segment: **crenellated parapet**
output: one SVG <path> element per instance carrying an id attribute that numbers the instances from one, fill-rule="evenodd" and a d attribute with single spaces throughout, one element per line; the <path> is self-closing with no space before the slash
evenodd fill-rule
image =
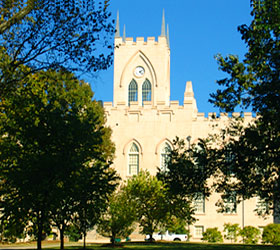
<path id="1" fill-rule="evenodd" d="M 205 121 L 209 122 L 211 121 L 222 122 L 226 122 L 233 118 L 237 118 L 242 117 L 245 123 L 251 121 L 255 118 L 251 112 L 246 112 L 242 113 L 236 112 L 230 114 L 226 113 L 220 113 L 210 112 L 206 114 L 202 112 L 197 112 L 197 110 L 192 108 L 194 103 L 190 103 L 182 105 L 179 104 L 179 101 L 170 101 L 170 105 L 166 106 L 164 102 L 159 102 L 155 105 L 152 105 L 152 102 L 146 101 L 141 105 L 137 102 L 131 102 L 130 106 L 127 106 L 125 102 L 118 102 L 115 107 L 112 102 L 104 102 L 103 105 L 106 114 L 109 115 L 113 112 L 117 112 L 120 114 L 126 114 L 131 113 L 140 112 L 142 116 L 148 115 L 152 112 L 154 112 L 158 115 L 165 113 L 169 113 L 173 115 L 178 121 L 178 117 L 184 121 L 186 117 L 194 122 L 198 121 L 199 122 Z"/>
<path id="2" fill-rule="evenodd" d="M 115 40 L 115 46 L 116 48 L 120 48 L 122 46 L 133 46 L 137 47 L 146 46 L 168 46 L 168 41 L 166 37 L 161 37 L 160 35 L 157 39 L 157 41 L 155 37 L 147 37 L 147 39 L 146 39 L 143 37 L 136 37 L 136 39 L 135 39 L 132 37 L 127 37 L 125 38 L 121 37 L 116 37 Z"/>

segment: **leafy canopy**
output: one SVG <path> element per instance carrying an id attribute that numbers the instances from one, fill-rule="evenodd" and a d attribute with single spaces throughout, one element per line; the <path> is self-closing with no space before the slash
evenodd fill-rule
<path id="1" fill-rule="evenodd" d="M 48 0 L 44 1 L 40 0 L 5 0 L 0 2 L 0 16 L 1 20 L 0 27 L 0 37 L 1 47 L 11 58 L 8 68 L 8 72 L 13 72 L 21 65 L 25 65 L 30 68 L 29 72 L 23 72 L 26 74 L 44 69 L 59 69 L 63 68 L 74 73 L 93 73 L 97 71 L 106 69 L 112 64 L 113 50 L 113 46 L 110 38 L 114 33 L 113 23 L 110 17 L 111 15 L 108 10 L 109 0 L 101 1 L 100 2 L 92 0 L 83 1 L 77 0 Z M 10 79 L 7 74 L 7 70 L 0 73 L 0 93 L 10 87 L 16 79 Z"/>
<path id="2" fill-rule="evenodd" d="M 280 105 L 280 25 L 280 2 L 277 0 L 251 0 L 251 4 L 252 10 L 251 14 L 253 19 L 250 25 L 242 25 L 238 27 L 242 37 L 248 49 L 241 62 L 237 56 L 231 55 L 224 58 L 220 55 L 216 56 L 220 69 L 229 76 L 217 82 L 220 87 L 216 92 L 211 95 L 211 102 L 223 111 L 232 112 L 239 106 L 246 108 L 258 113 L 254 123 L 246 124 L 246 128 L 235 125 L 231 126 L 221 134 L 220 138 L 227 138 L 227 140 L 216 141 L 216 145 L 221 150 L 211 151 L 212 158 L 216 160 L 218 166 L 221 174 L 217 182 L 217 187 L 220 192 L 229 191 L 235 191 L 240 200 L 257 196 L 264 200 L 269 207 L 263 213 L 268 213 L 274 210 L 274 215 L 279 215 L 279 203 L 280 197 L 279 186 L 280 182 L 279 175 L 280 129 L 279 109 Z M 226 155 L 230 152 L 231 155 L 230 160 Z M 232 171 L 224 171 L 230 167 Z"/>
<path id="3" fill-rule="evenodd" d="M 81 198 L 91 209 L 91 215 L 103 208 L 108 194 L 114 191 L 116 178 L 115 172 L 109 168 L 114 152 L 114 146 L 110 140 L 111 130 L 105 126 L 105 118 L 102 107 L 96 101 L 92 100 L 93 94 L 89 85 L 76 79 L 72 74 L 65 71 L 48 70 L 30 74 L 26 77 L 19 80 L 14 92 L 8 92 L 0 98 L 0 138 L 1 180 L 0 184 L 1 204 L 1 220 L 33 226 L 33 232 L 37 233 L 38 243 L 41 239 L 42 232 L 48 230 L 54 212 L 60 213 L 64 208 L 68 213 L 73 212 L 75 206 L 82 204 Z M 13 75 L 14 79 L 25 70 L 31 70 L 27 67 L 22 65 L 20 70 L 16 71 Z"/>

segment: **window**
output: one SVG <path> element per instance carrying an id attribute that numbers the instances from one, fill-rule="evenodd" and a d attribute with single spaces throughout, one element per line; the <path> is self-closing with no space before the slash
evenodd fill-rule
<path id="1" fill-rule="evenodd" d="M 198 193 L 195 198 L 194 201 L 194 205 L 195 213 L 200 214 L 206 213 L 205 212 L 205 198 L 203 194 L 202 193 Z"/>
<path id="2" fill-rule="evenodd" d="M 129 157 L 128 161 L 129 161 L 128 171 L 129 175 L 137 175 L 139 172 L 139 150 L 136 144 L 134 143 L 133 143 L 129 151 Z"/>
<path id="3" fill-rule="evenodd" d="M 226 198 L 224 198 L 225 212 L 227 214 L 232 214 L 237 213 L 237 207 L 236 198 L 236 194 L 235 192 L 231 192 L 226 195 Z"/>
<path id="4" fill-rule="evenodd" d="M 226 174 L 229 176 L 234 176 L 235 172 L 235 165 L 236 157 L 234 153 L 233 154 L 232 150 L 228 149 L 225 154 L 226 171 Z"/>
<path id="5" fill-rule="evenodd" d="M 142 87 L 142 102 L 147 101 L 151 101 L 151 84 L 149 80 L 147 79 L 146 79 L 143 84 Z"/>
<path id="6" fill-rule="evenodd" d="M 128 92 L 128 103 L 130 106 L 130 102 L 133 101 L 138 101 L 138 88 L 137 83 L 134 79 L 130 82 Z"/>
<path id="7" fill-rule="evenodd" d="M 165 143 L 162 148 L 161 150 L 160 167 L 161 171 L 166 171 L 167 169 L 167 165 L 169 158 L 169 153 L 171 150 L 171 146 L 167 143 Z"/>
<path id="8" fill-rule="evenodd" d="M 270 209 L 269 208 L 269 203 L 263 199 L 259 197 L 257 197 L 256 200 L 256 210 L 259 215 L 263 215 L 268 214 Z"/>
<path id="9" fill-rule="evenodd" d="M 204 227 L 205 226 L 195 226 L 194 229 L 194 236 L 195 238 L 199 238 L 203 237 Z"/>

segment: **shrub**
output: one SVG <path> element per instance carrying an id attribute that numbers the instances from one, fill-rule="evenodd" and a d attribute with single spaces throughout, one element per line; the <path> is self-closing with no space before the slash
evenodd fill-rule
<path id="1" fill-rule="evenodd" d="M 170 219 L 170 221 L 168 221 L 167 225 L 167 229 L 170 233 L 181 234 L 187 234 L 188 232 L 189 231 L 185 228 L 186 224 L 185 221 L 174 216 L 173 215 Z"/>
<path id="2" fill-rule="evenodd" d="M 68 236 L 70 241 L 76 242 L 83 237 L 82 236 L 82 235 L 78 228 L 79 227 L 74 226 L 76 225 L 73 225 L 69 226 L 65 232 L 65 235 Z"/>
<path id="3" fill-rule="evenodd" d="M 243 239 L 243 243 L 248 244 L 256 244 L 260 238 L 260 230 L 258 228 L 251 226 L 246 226 L 242 229 L 241 229 L 239 233 L 240 235 Z"/>
<path id="4" fill-rule="evenodd" d="M 237 241 L 238 233 L 240 229 L 239 224 L 237 224 L 225 223 L 224 226 L 224 231 L 226 234 L 225 233 L 224 238 L 230 240 L 231 242 L 235 242 Z"/>
<path id="5" fill-rule="evenodd" d="M 204 231 L 202 240 L 204 241 L 211 242 L 223 242 L 223 238 L 221 232 L 217 230 L 219 229 L 216 227 L 214 228 L 207 228 L 205 232 Z"/>
<path id="6" fill-rule="evenodd" d="M 264 228 L 262 236 L 263 243 L 270 243 L 274 245 L 280 245 L 280 224 L 269 224 Z"/>

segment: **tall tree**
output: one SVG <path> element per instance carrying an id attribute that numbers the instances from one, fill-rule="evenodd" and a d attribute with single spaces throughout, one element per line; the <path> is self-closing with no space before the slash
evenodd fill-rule
<path id="1" fill-rule="evenodd" d="M 84 250 L 86 247 L 86 240 L 87 232 L 93 228 L 98 222 L 102 213 L 107 209 L 108 203 L 109 198 L 114 191 L 116 187 L 119 180 L 119 177 L 116 176 L 115 170 L 109 168 L 111 162 L 104 164 L 104 161 L 96 159 L 93 165 L 89 164 L 85 170 L 78 174 L 79 176 L 73 184 L 77 186 L 75 199 L 76 203 L 76 209 L 74 219 L 74 225 L 79 229 L 82 234 L 83 238 L 83 244 Z M 105 148 L 104 146 L 104 151 L 102 151 L 102 145 L 100 151 L 104 153 L 103 157 L 107 154 Z"/>
<path id="2" fill-rule="evenodd" d="M 106 195 L 114 189 L 115 172 L 110 170 L 109 166 L 114 152 L 114 147 L 110 140 L 110 129 L 105 126 L 105 118 L 102 107 L 96 101 L 92 100 L 93 94 L 88 84 L 79 81 L 70 72 L 49 70 L 35 73 L 19 81 L 16 90 L 1 97 L 0 104 L 0 137 L 1 181 L 0 185 L 1 201 L 1 220 L 10 220 L 10 218 L 25 218 L 35 226 L 38 242 L 38 249 L 41 249 L 42 232 L 50 226 L 51 212 L 60 206 L 63 200 L 67 200 L 69 192 L 61 191 L 69 187 L 70 181 L 75 181 L 77 185 L 95 178 L 95 182 L 90 183 L 98 190 L 92 191 L 90 198 L 94 199 L 99 195 Z M 24 70 L 30 69 L 22 65 L 19 74 Z M 89 179 L 78 179 L 81 174 Z M 103 191 L 101 190 L 99 180 L 102 179 Z M 94 169 L 95 175 L 87 169 Z M 78 188 L 78 192 L 82 191 Z"/>
<path id="3" fill-rule="evenodd" d="M 146 171 L 140 171 L 140 173 L 128 180 L 125 190 L 129 200 L 133 203 L 137 216 L 137 220 L 141 229 L 141 233 L 150 235 L 150 240 L 152 240 L 152 235 L 156 230 L 160 230 L 160 225 L 165 224 L 169 221 L 170 213 L 170 208 L 168 200 L 167 192 L 168 192 L 167 188 L 162 181 L 158 180 L 156 176 L 152 176 Z"/>
<path id="4" fill-rule="evenodd" d="M 193 200 L 199 197 L 206 197 L 210 195 L 210 187 L 208 181 L 215 171 L 215 166 L 211 164 L 212 160 L 208 153 L 209 149 L 204 141 L 200 141 L 197 145 L 190 145 L 183 140 L 176 137 L 173 142 L 173 149 L 169 152 L 166 164 L 167 164 L 167 170 L 158 172 L 157 176 L 168 188 L 168 199 L 172 210 L 172 214 L 181 220 L 188 224 L 192 224 L 194 222 L 193 213 L 194 213 L 193 206 Z"/>
<path id="5" fill-rule="evenodd" d="M 225 156 L 231 151 L 231 157 L 224 157 L 222 166 L 227 166 L 232 168 L 230 175 L 235 177 L 236 182 L 233 182 L 233 178 L 220 178 L 221 182 L 218 183 L 221 190 L 231 190 L 241 197 L 247 198 L 255 196 L 258 196 L 268 204 L 269 208 L 266 212 L 273 211 L 275 215 L 279 213 L 279 207 L 280 193 L 279 188 L 280 180 L 279 175 L 280 167 L 279 163 L 280 147 L 280 121 L 279 117 L 280 97 L 280 21 L 280 2 L 277 0 L 251 0 L 251 4 L 252 10 L 251 14 L 253 19 L 250 25 L 242 25 L 238 27 L 244 41 L 248 50 L 241 62 L 237 56 L 230 55 L 224 58 L 220 54 L 217 58 L 220 69 L 230 76 L 217 82 L 221 88 L 211 95 L 211 102 L 222 110 L 228 112 L 232 112 L 236 107 L 249 108 L 258 113 L 255 123 L 252 124 L 245 128 L 237 130 L 235 126 L 228 129 L 233 136 L 228 141 L 228 143 L 221 143 L 221 150 L 219 154 Z M 224 169 L 221 169 L 224 174 L 226 177 Z"/>
<path id="6" fill-rule="evenodd" d="M 64 68 L 72 72 L 88 72 L 92 73 L 101 70 L 106 69 L 111 65 L 113 52 L 110 38 L 114 33 L 114 29 L 108 8 L 109 0 L 101 1 L 100 2 L 92 0 L 83 1 L 77 0 L 48 0 L 44 1 L 40 0 L 5 0 L 1 2 L 0 15 L 1 20 L 0 29 L 0 37 L 1 49 L 12 58 L 8 66 L 10 73 L 15 71 L 22 64 L 26 65 L 31 69 L 24 74 L 50 68 L 55 69 Z M 9 77 L 8 71 L 0 73 L 0 93 L 12 87 L 13 82 L 17 80 Z"/>
<path id="7" fill-rule="evenodd" d="M 125 238 L 129 236 L 133 231 L 135 229 L 134 222 L 137 220 L 135 207 L 133 206 L 133 202 L 129 201 L 126 192 L 124 192 L 125 186 L 122 189 L 111 196 L 109 202 L 107 210 L 103 213 L 99 220 L 97 230 L 102 236 L 106 237 L 110 237 L 111 243 L 114 245 L 116 242 L 116 238 Z"/>

